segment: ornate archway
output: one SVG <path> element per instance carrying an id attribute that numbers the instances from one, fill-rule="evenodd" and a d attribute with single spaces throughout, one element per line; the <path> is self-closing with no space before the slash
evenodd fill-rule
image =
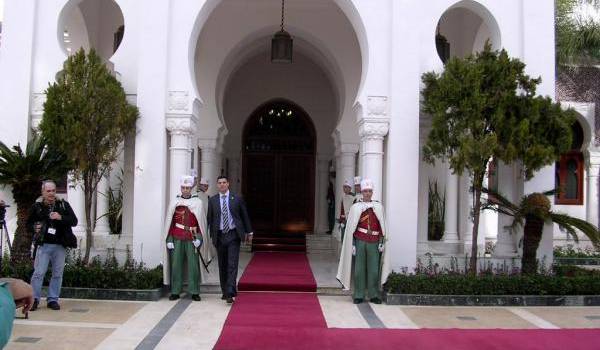
<path id="1" fill-rule="evenodd" d="M 301 107 L 287 100 L 277 99 L 268 102 L 256 108 L 245 124 L 243 135 L 243 193 L 246 200 L 255 231 L 259 234 L 271 235 L 302 234 L 314 231 L 314 207 L 316 132 L 310 117 Z"/>

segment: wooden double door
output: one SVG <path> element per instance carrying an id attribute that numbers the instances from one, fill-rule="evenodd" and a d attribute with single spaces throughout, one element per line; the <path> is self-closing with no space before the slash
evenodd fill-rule
<path id="1" fill-rule="evenodd" d="M 243 159 L 243 191 L 253 225 L 255 231 L 265 233 L 296 232 L 312 232 L 314 225 L 314 190 L 315 158 L 314 154 L 289 153 L 281 152 L 245 152 Z"/>

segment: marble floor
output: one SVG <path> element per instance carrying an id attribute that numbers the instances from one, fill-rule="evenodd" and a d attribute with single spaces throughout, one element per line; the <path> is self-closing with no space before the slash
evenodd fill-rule
<path id="1" fill-rule="evenodd" d="M 158 349 L 211 349 L 217 341 L 226 318 L 231 307 L 220 299 L 218 289 L 210 292 L 210 285 L 217 289 L 218 277 L 216 270 L 212 270 L 203 289 L 202 302 L 192 302 L 187 296 L 175 302 L 164 299 L 154 302 L 106 301 L 67 299 L 61 300 L 62 310 L 57 312 L 47 309 L 44 303 L 38 311 L 30 312 L 30 319 L 16 319 L 11 340 L 6 349 Z M 335 295 L 325 292 L 317 296 L 329 328 L 386 328 L 407 329 L 430 328 L 490 328 L 519 329 L 600 328 L 600 307 L 430 307 L 379 305 L 365 303 L 355 306 L 348 295 Z M 340 287 L 335 276 L 338 260 L 330 253 L 308 253 L 309 260 L 319 288 L 327 290 Z M 240 275 L 252 255 L 245 251 L 240 258 Z"/>

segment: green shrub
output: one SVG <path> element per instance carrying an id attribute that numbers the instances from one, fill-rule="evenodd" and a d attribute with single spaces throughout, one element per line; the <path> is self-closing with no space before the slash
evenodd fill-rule
<path id="1" fill-rule="evenodd" d="M 113 252 L 109 251 L 107 258 L 103 262 L 99 256 L 94 257 L 88 265 L 83 264 L 80 253 L 70 254 L 67 257 L 65 267 L 63 274 L 63 287 L 97 288 L 104 289 L 153 289 L 162 287 L 163 281 L 162 264 L 152 269 L 145 267 L 143 263 L 137 263 L 132 259 L 128 249 L 126 262 L 122 265 L 118 264 Z M 26 281 L 30 281 L 33 270 L 32 262 L 24 262 L 16 264 L 8 264 L 9 259 L 5 256 L 0 272 L 0 276 L 18 278 Z M 44 285 L 48 283 L 52 273 L 46 273 Z"/>
<path id="2" fill-rule="evenodd" d="M 390 274 L 384 288 L 386 292 L 396 294 L 422 294 L 445 295 L 596 295 L 600 294 L 600 272 L 587 270 L 571 266 L 555 266 L 553 274 L 521 275 L 511 274 L 485 274 L 477 275 L 441 273 L 437 274 L 404 274 L 394 273 Z"/>

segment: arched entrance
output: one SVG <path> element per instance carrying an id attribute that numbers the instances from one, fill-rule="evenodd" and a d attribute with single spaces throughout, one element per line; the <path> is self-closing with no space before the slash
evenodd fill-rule
<path id="1" fill-rule="evenodd" d="M 270 101 L 258 107 L 251 115 L 245 125 L 243 135 L 243 158 L 242 163 L 243 183 L 243 193 L 257 234 L 268 235 L 303 234 L 314 230 L 314 201 L 316 134 L 314 126 L 309 116 L 302 108 L 290 101 L 279 99 Z M 276 244 L 268 240 L 264 244 Z"/>

